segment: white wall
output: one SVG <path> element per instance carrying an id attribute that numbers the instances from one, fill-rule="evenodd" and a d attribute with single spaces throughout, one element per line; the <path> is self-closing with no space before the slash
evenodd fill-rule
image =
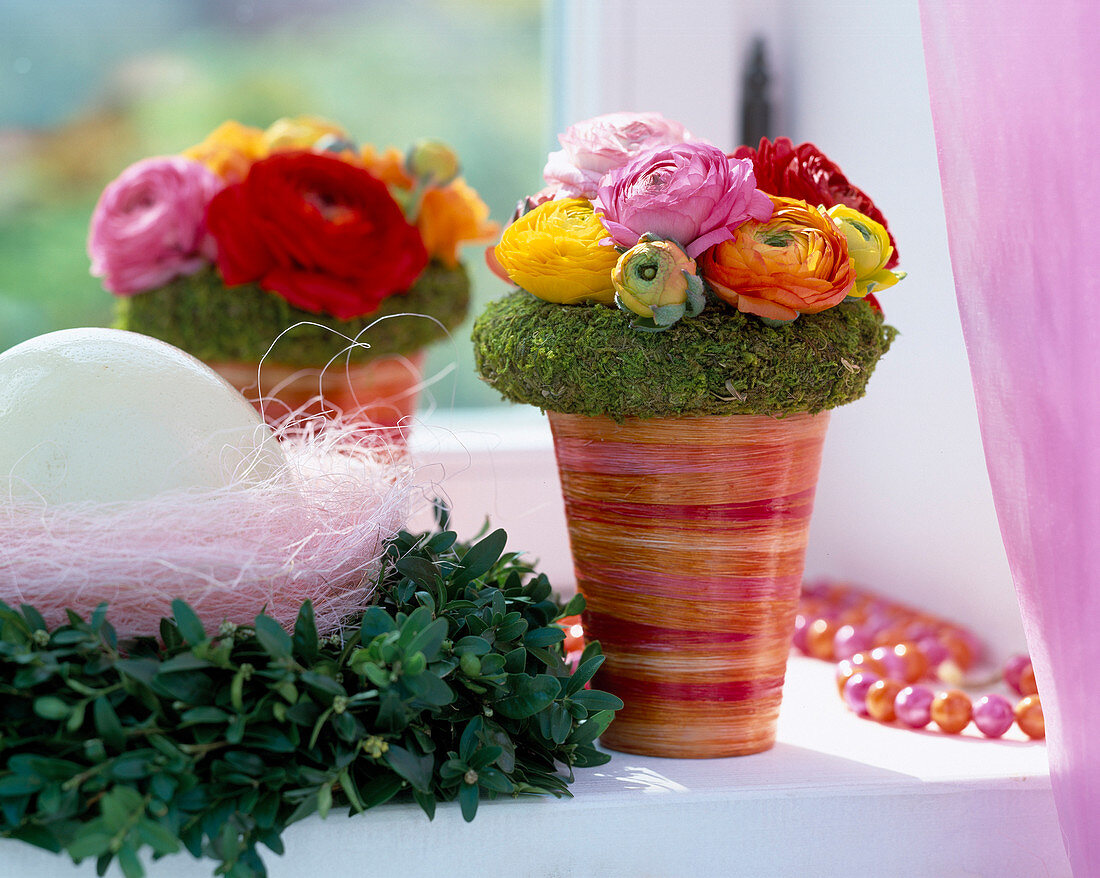
<path id="1" fill-rule="evenodd" d="M 1000 656 L 1024 648 L 1018 611 L 992 505 L 951 275 L 915 0 L 787 0 L 781 3 L 680 0 L 673 11 L 655 0 L 577 1 L 563 4 L 551 21 L 568 47 L 557 114 L 569 121 L 617 109 L 657 109 L 719 145 L 730 145 L 738 111 L 735 81 L 753 33 L 768 33 L 779 114 L 789 137 L 817 142 L 884 211 L 896 236 L 908 280 L 880 296 L 888 319 L 902 333 L 876 371 L 866 398 L 834 412 L 818 491 L 806 573 L 846 578 L 972 626 Z M 506 488 L 471 469 L 448 482 L 461 517 L 489 512 L 512 531 L 516 544 L 544 557 L 559 583 L 569 576 L 560 506 L 553 503 L 555 487 L 543 424 L 516 428 L 544 448 L 516 461 L 498 449 L 495 467 L 532 475 L 523 489 Z"/>

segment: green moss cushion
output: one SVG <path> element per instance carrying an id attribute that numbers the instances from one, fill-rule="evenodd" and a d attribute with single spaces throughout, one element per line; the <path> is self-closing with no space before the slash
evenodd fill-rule
<path id="1" fill-rule="evenodd" d="M 751 414 L 781 415 L 830 409 L 861 397 L 878 360 L 897 334 L 868 303 L 856 300 L 780 326 L 771 326 L 708 296 L 707 308 L 697 317 L 680 321 L 666 332 L 644 333 L 630 328 L 631 315 L 603 306 L 565 306 L 544 302 L 520 290 L 491 304 L 475 323 L 473 335 L 477 368 L 482 378 L 508 399 L 563 413 L 590 415 L 605 414 L 613 418 Z"/>
<path id="2" fill-rule="evenodd" d="M 351 362 L 363 362 L 388 354 L 408 354 L 443 337 L 463 320 L 469 305 L 469 279 L 461 266 L 453 269 L 432 262 L 407 292 L 387 298 L 375 313 L 348 322 L 294 308 L 280 297 L 251 284 L 227 288 L 212 269 L 175 280 L 159 289 L 120 300 L 116 326 L 165 340 L 205 361 L 258 362 L 283 330 L 301 321 L 322 325 L 298 327 L 281 339 L 269 355 L 269 361 L 297 367 L 321 366 L 348 344 L 345 340 L 322 326 L 354 338 L 361 330 L 389 314 L 423 314 L 434 318 L 404 316 L 386 319 L 363 334 L 360 340 L 370 345 L 369 349 L 357 348 L 350 356 Z"/>

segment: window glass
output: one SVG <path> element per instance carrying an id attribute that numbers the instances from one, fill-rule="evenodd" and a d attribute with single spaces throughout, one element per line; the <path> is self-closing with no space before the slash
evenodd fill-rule
<path id="1" fill-rule="evenodd" d="M 90 213 L 102 187 L 130 163 L 148 155 L 180 152 L 228 118 L 264 128 L 278 117 L 314 113 L 340 123 L 360 141 L 403 148 L 418 137 L 436 137 L 451 144 L 463 160 L 465 176 L 491 207 L 494 220 L 510 217 L 517 195 L 537 189 L 548 133 L 540 0 L 405 0 L 401 3 L 358 0 L 59 0 L 0 0 L 0 350 L 48 329 L 111 323 L 113 300 L 88 273 L 85 239 Z M 440 405 L 467 405 L 495 402 L 497 395 L 473 376 L 467 325 L 432 353 L 428 373 L 458 359 L 457 379 L 447 378 L 434 391 Z M 465 252 L 478 303 L 501 294 L 503 286 L 485 270 L 480 247 Z"/>

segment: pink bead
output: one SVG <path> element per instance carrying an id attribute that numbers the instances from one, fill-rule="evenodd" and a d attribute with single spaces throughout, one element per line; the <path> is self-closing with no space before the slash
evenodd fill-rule
<path id="1" fill-rule="evenodd" d="M 982 733 L 988 737 L 995 738 L 1001 737 L 1011 726 L 1014 720 L 1014 707 L 1007 699 L 1000 695 L 992 694 L 983 697 L 974 703 L 972 719 L 974 723 Z"/>
<path id="2" fill-rule="evenodd" d="M 868 712 L 866 704 L 866 695 L 871 686 L 880 679 L 877 675 L 867 672 L 860 672 L 851 676 L 845 684 L 843 692 L 843 698 L 848 707 L 859 716 L 868 717 Z"/>
<path id="3" fill-rule="evenodd" d="M 950 653 L 946 647 L 937 636 L 928 636 L 917 639 L 917 645 L 924 654 L 928 661 L 929 670 L 933 670 L 950 657 Z"/>
<path id="4" fill-rule="evenodd" d="M 931 720 L 931 706 L 935 694 L 925 686 L 916 685 L 904 688 L 898 694 L 895 700 L 895 712 L 898 720 L 906 725 L 916 729 L 924 728 Z"/>
<path id="5" fill-rule="evenodd" d="M 1003 672 L 1005 681 L 1017 694 L 1023 695 L 1020 684 L 1022 673 L 1031 662 L 1028 654 L 1018 654 L 1009 658 L 1005 664 Z"/>
<path id="6" fill-rule="evenodd" d="M 855 653 L 870 649 L 873 645 L 872 638 L 862 626 L 844 625 L 837 630 L 834 640 L 834 656 L 839 660 L 850 658 Z"/>
<path id="7" fill-rule="evenodd" d="M 884 669 L 885 676 L 904 681 L 908 675 L 909 661 L 904 655 L 898 655 L 891 647 L 880 647 L 872 652 L 872 657 L 880 661 Z"/>

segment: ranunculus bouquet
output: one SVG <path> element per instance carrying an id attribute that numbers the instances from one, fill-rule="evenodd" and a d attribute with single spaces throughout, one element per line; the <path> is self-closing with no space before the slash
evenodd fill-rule
<path id="1" fill-rule="evenodd" d="M 458 158 L 438 141 L 420 141 L 407 152 L 356 145 L 341 127 L 312 117 L 283 118 L 264 130 L 228 121 L 181 155 L 150 158 L 137 162 L 106 187 L 93 213 L 88 241 L 92 273 L 102 278 L 105 288 L 120 297 L 119 325 L 172 343 L 211 363 L 235 383 L 255 385 L 261 359 L 272 386 L 297 369 L 322 369 L 347 347 L 346 337 L 361 339 L 338 363 L 366 364 L 387 357 L 413 354 L 461 322 L 469 304 L 469 282 L 458 258 L 458 245 L 496 235 L 487 207 L 459 175 Z M 377 321 L 398 314 L 428 315 L 395 320 Z M 277 342 L 285 328 L 304 323 Z"/>
<path id="2" fill-rule="evenodd" d="M 872 295 L 897 283 L 896 251 L 882 213 L 818 148 L 781 139 L 727 154 L 656 113 L 601 116 L 568 129 L 545 167 L 546 188 L 524 200 L 487 259 L 496 272 L 521 289 L 490 305 L 473 328 L 479 374 L 506 397 L 550 412 L 578 583 L 588 602 L 586 626 L 601 641 L 607 658 L 599 682 L 627 703 L 603 743 L 632 752 L 672 756 L 737 756 L 771 747 L 798 596 L 807 535 L 828 410 L 862 396 L 870 373 L 895 336 Z"/>

